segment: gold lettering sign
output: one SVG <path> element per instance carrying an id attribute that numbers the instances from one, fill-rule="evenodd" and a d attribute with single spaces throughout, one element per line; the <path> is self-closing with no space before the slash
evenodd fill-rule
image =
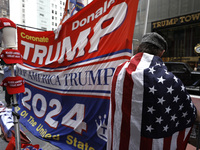
<path id="1" fill-rule="evenodd" d="M 154 29 L 166 27 L 177 25 L 179 25 L 187 23 L 191 23 L 195 22 L 200 21 L 200 11 L 199 13 L 191 14 L 177 17 L 163 20 L 154 22 L 152 22 L 152 29 Z"/>

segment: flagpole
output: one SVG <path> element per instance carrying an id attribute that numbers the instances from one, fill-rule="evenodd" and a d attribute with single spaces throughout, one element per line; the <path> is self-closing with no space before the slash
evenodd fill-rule
<path id="1" fill-rule="evenodd" d="M 147 5 L 146 14 L 144 28 L 144 33 L 142 34 L 146 34 L 147 26 L 148 22 L 148 18 L 149 10 L 150 0 L 147 0 Z"/>
<path id="2" fill-rule="evenodd" d="M 15 140 L 16 148 L 14 149 L 19 150 L 21 150 L 21 146 L 20 135 L 19 120 L 19 116 L 20 117 L 18 113 L 17 115 L 17 110 L 18 102 L 17 104 L 16 94 L 13 94 L 13 100 L 12 104 L 14 108 L 13 115 L 14 124 L 15 134 Z M 14 64 L 12 64 L 11 71 L 12 77 L 16 76 L 15 75 L 14 70 Z"/>

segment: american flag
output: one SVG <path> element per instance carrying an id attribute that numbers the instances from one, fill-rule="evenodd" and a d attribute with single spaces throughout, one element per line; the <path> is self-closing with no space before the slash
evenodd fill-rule
<path id="1" fill-rule="evenodd" d="M 72 16 L 82 9 L 84 7 L 84 3 L 83 0 L 70 0 L 70 16 Z"/>
<path id="2" fill-rule="evenodd" d="M 108 149 L 119 150 L 173 150 L 177 149 L 181 150 L 186 148 L 192 126 L 196 118 L 196 109 L 192 102 L 190 97 L 181 81 L 171 73 L 167 71 L 167 69 L 160 57 L 151 55 L 146 53 L 138 53 L 129 61 L 118 66 L 115 72 L 112 83 L 111 100 L 111 130 L 108 141 L 113 144 L 108 145 Z"/>

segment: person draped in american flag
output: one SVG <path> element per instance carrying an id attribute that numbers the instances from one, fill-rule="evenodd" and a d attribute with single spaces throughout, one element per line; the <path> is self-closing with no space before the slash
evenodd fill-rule
<path id="1" fill-rule="evenodd" d="M 190 133 L 195 120 L 199 121 L 199 113 L 192 102 L 190 96 L 187 92 L 182 82 L 173 73 L 168 72 L 167 68 L 161 58 L 163 54 L 168 48 L 167 43 L 163 37 L 157 33 L 153 32 L 144 35 L 138 48 L 138 53 L 132 57 L 130 61 L 125 62 L 117 67 L 112 81 L 111 98 L 111 106 L 109 119 L 110 129 L 108 137 L 108 142 L 107 149 L 118 150 L 183 150 L 186 148 Z"/>

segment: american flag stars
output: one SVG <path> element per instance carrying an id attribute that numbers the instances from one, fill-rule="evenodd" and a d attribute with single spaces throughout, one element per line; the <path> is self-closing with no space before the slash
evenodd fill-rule
<path id="1" fill-rule="evenodd" d="M 153 87 L 149 87 L 149 91 L 150 89 L 149 93 L 153 93 L 153 94 L 157 91 L 154 86 Z"/>
<path id="2" fill-rule="evenodd" d="M 158 104 L 159 102 L 162 106 L 165 101 L 163 98 L 164 97 L 160 98 L 158 98 Z"/>
<path id="3" fill-rule="evenodd" d="M 113 105 L 115 109 L 111 109 L 115 112 L 113 115 L 113 119 L 115 119 L 115 123 L 113 126 L 113 138 L 115 142 L 112 146 L 116 145 L 117 150 L 119 145 L 121 149 L 140 149 L 144 150 L 149 149 L 171 149 L 182 149 L 187 143 L 191 128 L 196 118 L 196 108 L 192 104 L 188 93 L 181 81 L 172 73 L 167 71 L 167 68 L 160 57 L 151 55 L 146 53 L 137 53 L 131 60 L 129 66 L 125 70 L 123 66 L 117 68 L 114 85 L 112 89 L 113 101 Z M 118 90 L 123 91 L 123 96 L 118 98 Z M 121 75 L 126 74 L 132 76 L 129 78 Z M 119 81 L 120 86 L 116 86 Z"/>
<path id="4" fill-rule="evenodd" d="M 176 83 L 178 83 L 178 79 L 175 75 L 173 78 L 174 79 Z"/>
<path id="5" fill-rule="evenodd" d="M 149 68 L 149 72 L 152 74 L 154 74 L 155 70 L 154 71 L 154 67 L 150 67 L 152 68 Z"/>
<path id="6" fill-rule="evenodd" d="M 152 106 L 153 107 L 148 107 L 148 111 L 146 112 L 150 112 L 152 114 L 154 113 L 152 112 L 156 110 L 152 108 L 154 107 Z"/>
<path id="7" fill-rule="evenodd" d="M 164 78 L 161 76 L 160 78 L 156 78 L 158 79 L 158 83 L 162 83 L 162 85 L 165 80 L 166 79 L 162 79 Z"/>
<path id="8" fill-rule="evenodd" d="M 148 125 L 146 130 L 147 131 L 151 132 L 153 129 L 151 125 L 149 127 Z"/>
<path id="9" fill-rule="evenodd" d="M 177 103 L 179 99 L 178 95 L 175 97 L 174 98 L 173 102 L 176 102 Z"/>
<path id="10" fill-rule="evenodd" d="M 165 107 L 165 113 L 168 113 L 169 114 L 171 110 L 171 109 L 169 105 L 166 109 Z"/>
<path id="11" fill-rule="evenodd" d="M 173 94 L 172 93 L 174 90 L 171 85 L 169 88 L 167 86 L 167 93 Z"/>
<path id="12" fill-rule="evenodd" d="M 158 118 L 156 118 L 156 122 L 160 124 L 161 124 L 161 123 L 163 120 L 161 116 Z"/>
<path id="13" fill-rule="evenodd" d="M 166 66 L 161 63 L 156 63 L 152 65 L 144 71 L 144 90 L 143 111 L 142 132 L 143 136 L 148 137 L 155 138 L 159 138 L 161 135 L 165 137 L 170 136 L 171 134 L 183 129 L 191 123 L 192 121 L 190 117 L 192 115 L 194 115 L 195 109 L 192 102 L 190 105 L 190 95 L 186 92 L 185 87 L 180 80 L 174 75 L 170 72 L 168 72 Z M 188 111 L 188 106 L 190 107 Z"/>

